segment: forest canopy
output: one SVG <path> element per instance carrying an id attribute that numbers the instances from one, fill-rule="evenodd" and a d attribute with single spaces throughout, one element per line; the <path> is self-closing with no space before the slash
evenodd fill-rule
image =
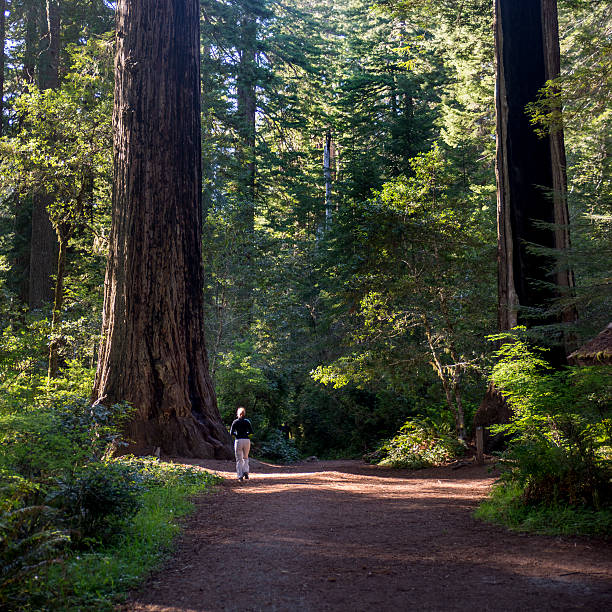
<path id="1" fill-rule="evenodd" d="M 210 371 L 223 421 L 228 425 L 237 405 L 244 405 L 253 418 L 262 448 L 278 448 L 281 425 L 290 428 L 292 443 L 305 455 L 361 454 L 393 436 L 408 418 L 428 418 L 466 438 L 488 381 L 494 347 L 485 337 L 497 331 L 494 14 L 491 1 L 448 2 L 343 0 L 331 3 L 302 0 L 200 1 L 200 68 L 203 226 L 204 322 Z M 61 394 L 89 395 L 98 358 L 105 269 L 111 219 L 114 4 L 110 2 L 3 0 L 2 135 L 0 154 L 0 305 L 2 392 L 4 406 L 40 405 Z M 560 129 L 558 109 L 563 108 L 571 247 L 556 255 L 574 271 L 575 291 L 543 305 L 548 314 L 571 307 L 578 315 L 568 332 L 575 348 L 607 325 L 611 310 L 609 263 L 611 259 L 610 104 L 611 10 L 607 2 L 558 1 L 561 70 L 524 112 L 541 135 Z M 533 343 L 543 346 L 555 342 L 559 328 L 544 316 L 530 325 Z"/>

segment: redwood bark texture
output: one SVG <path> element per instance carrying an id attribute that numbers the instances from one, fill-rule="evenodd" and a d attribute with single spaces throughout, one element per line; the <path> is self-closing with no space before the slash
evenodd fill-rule
<path id="1" fill-rule="evenodd" d="M 565 251 L 569 246 L 569 239 L 563 135 L 561 129 L 546 137 L 539 137 L 530 123 L 525 105 L 536 100 L 547 79 L 559 74 L 558 29 L 555 0 L 495 0 L 495 27 L 497 74 L 496 102 L 497 120 L 497 157 L 498 293 L 499 297 L 498 320 L 500 330 L 507 330 L 520 323 L 533 324 L 558 322 L 560 318 L 542 317 L 542 313 L 556 296 L 563 295 L 573 283 L 569 269 L 563 269 L 551 257 L 530 251 L 529 244 Z"/>
<path id="2" fill-rule="evenodd" d="M 566 155 L 565 150 L 561 103 L 557 103 L 554 108 L 555 122 L 549 135 L 552 175 L 552 194 L 554 207 L 555 239 L 555 247 L 561 251 L 567 253 L 571 247 L 569 227 L 569 215 L 567 197 Z M 556 79 L 560 74 L 560 51 L 557 0 L 541 0 L 543 37 L 545 62 L 546 80 Z M 556 281 L 560 294 L 569 297 L 574 287 L 574 279 L 573 272 L 566 258 L 560 258 L 556 271 Z M 578 317 L 574 306 L 563 308 L 562 317 L 563 322 L 572 322 Z"/>
<path id="3" fill-rule="evenodd" d="M 199 73 L 199 0 L 120 0 L 117 5 L 117 38 L 114 125 L 114 186 L 112 223 L 106 280 L 101 348 L 93 398 L 107 404 L 126 400 L 136 408 L 136 416 L 128 428 L 131 452 L 150 453 L 158 446 L 164 454 L 206 458 L 231 458 L 230 436 L 221 422 L 209 370 L 204 338 L 203 307 L 201 168 Z"/>

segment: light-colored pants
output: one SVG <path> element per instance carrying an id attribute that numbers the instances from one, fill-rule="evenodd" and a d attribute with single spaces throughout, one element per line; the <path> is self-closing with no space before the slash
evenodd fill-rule
<path id="1" fill-rule="evenodd" d="M 235 439 L 235 446 L 236 468 L 238 478 L 241 478 L 245 473 L 249 474 L 249 462 L 248 457 L 250 449 L 250 439 Z"/>

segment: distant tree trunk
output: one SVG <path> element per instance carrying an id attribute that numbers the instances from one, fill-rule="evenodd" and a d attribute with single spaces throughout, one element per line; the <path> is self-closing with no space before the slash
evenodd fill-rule
<path id="1" fill-rule="evenodd" d="M 323 166 L 325 185 L 325 229 L 328 230 L 331 228 L 332 220 L 332 182 L 331 159 L 331 151 L 332 145 L 331 130 L 328 129 L 326 133 L 323 156 Z"/>
<path id="2" fill-rule="evenodd" d="M 255 266 L 255 232 L 254 228 L 255 212 L 256 180 L 255 146 L 256 142 L 256 63 L 257 41 L 257 19 L 247 10 L 241 19 L 240 30 L 240 59 L 237 76 L 237 114 L 240 145 L 238 150 L 239 174 L 239 200 L 238 223 L 244 243 L 240 245 L 242 251 L 241 278 L 239 285 L 238 305 L 243 317 L 240 334 L 244 336 L 248 335 L 252 322 L 254 274 Z"/>
<path id="3" fill-rule="evenodd" d="M 553 1 L 543 0 L 546 6 L 539 0 L 495 0 L 495 28 L 497 71 L 496 105 L 497 117 L 497 165 L 498 271 L 498 322 L 500 330 L 508 330 L 519 323 L 532 324 L 559 322 L 559 318 L 543 314 L 560 293 L 550 287 L 556 283 L 568 287 L 572 281 L 569 275 L 561 283 L 559 267 L 552 257 L 531 250 L 528 245 L 536 245 L 552 249 L 568 248 L 568 237 L 564 158 L 562 132 L 552 139 L 539 137 L 531 126 L 525 108 L 528 103 L 535 101 L 549 74 L 555 71 L 552 63 L 554 39 L 550 31 L 552 22 L 549 12 Z M 563 361 L 563 348 L 559 344 L 553 361 Z M 565 224 L 551 228 L 558 220 Z M 556 54 L 558 59 L 558 37 Z"/>
<path id="4" fill-rule="evenodd" d="M 28 84 L 34 84 L 36 77 L 36 60 L 38 53 L 37 45 L 38 43 L 38 22 L 39 6 L 32 0 L 26 4 L 25 43 L 25 50 L 23 72 L 24 81 Z"/>
<path id="5" fill-rule="evenodd" d="M 238 67 L 237 90 L 237 109 L 242 149 L 241 161 L 243 165 L 242 194 L 252 205 L 255 197 L 255 149 L 256 127 L 256 99 L 255 82 L 257 31 L 257 22 L 254 16 L 248 14 L 243 17 L 241 25 L 241 37 L 240 62 Z"/>
<path id="6" fill-rule="evenodd" d="M 48 207 L 53 201 L 54 195 L 40 191 L 33 195 L 32 224 L 30 250 L 29 283 L 29 291 L 28 300 L 30 308 L 39 308 L 43 303 L 52 301 L 53 295 L 53 283 L 52 278 L 55 273 L 58 259 L 58 244 L 56 232 L 49 218 Z M 40 90 L 52 89 L 57 88 L 59 81 L 60 23 L 60 8 L 58 0 L 46 0 L 46 10 L 41 13 L 41 31 L 45 32 L 39 57 L 38 70 L 38 83 Z"/>
<path id="7" fill-rule="evenodd" d="M 63 302 L 64 294 L 63 290 L 66 264 L 66 255 L 69 238 L 69 232 L 64 228 L 58 228 L 57 234 L 59 243 L 57 263 L 56 277 L 51 328 L 51 339 L 49 348 L 48 375 L 49 379 L 55 378 L 59 372 L 59 356 L 60 340 L 56 335 L 57 330 L 61 319 L 61 314 L 63 307 Z"/>
<path id="8" fill-rule="evenodd" d="M 126 400 L 136 408 L 136 415 L 127 432 L 132 452 L 145 453 L 160 447 L 165 454 L 207 458 L 231 458 L 230 438 L 219 417 L 204 340 L 203 303 L 200 108 L 199 85 L 199 0 L 119 0 L 117 7 L 117 42 L 114 122 L 114 194 L 109 256 L 106 276 L 101 349 L 92 399 L 108 404 Z"/>
<path id="9" fill-rule="evenodd" d="M 29 287 L 32 223 L 32 195 L 16 192 L 13 197 L 13 205 L 15 212 L 13 232 L 14 237 L 12 246 L 10 263 L 11 269 L 10 276 L 12 287 L 24 304 L 29 304 Z M 38 50 L 38 5 L 32 0 L 25 3 L 24 11 L 25 31 L 23 68 L 21 74 L 26 90 L 35 83 L 36 61 Z M 18 117 L 20 130 L 22 126 L 22 117 Z"/>
<path id="10" fill-rule="evenodd" d="M 3 100 L 4 92 L 4 78 L 5 56 L 5 12 L 6 8 L 5 4 L 5 0 L 0 0 L 0 138 L 3 134 L 4 116 L 3 118 L 4 108 Z"/>
<path id="11" fill-rule="evenodd" d="M 60 0 L 46 0 L 46 11 L 42 11 L 42 17 L 41 32 L 44 32 L 41 49 L 39 57 L 38 75 L 39 88 L 42 90 L 58 88 L 59 80 L 60 33 Z"/>

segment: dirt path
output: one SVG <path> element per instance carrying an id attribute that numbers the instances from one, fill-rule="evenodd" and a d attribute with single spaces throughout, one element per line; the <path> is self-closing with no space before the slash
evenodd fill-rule
<path id="1" fill-rule="evenodd" d="M 390 471 L 351 461 L 327 461 L 281 468 L 252 461 L 250 481 L 236 483 L 232 463 L 211 461 L 198 463 L 230 478 L 218 491 L 199 500 L 197 513 L 190 521 L 172 560 L 122 609 L 132 611 L 231 611 L 240 612 L 269 611 L 365 611 L 369 612 L 419 610 L 529 611 L 586 609 L 592 612 L 612 610 L 612 546 L 587 540 L 524 536 L 475 521 L 470 515 L 494 479 L 486 468 L 472 466 L 453 471 L 449 468 L 414 471 Z"/>

